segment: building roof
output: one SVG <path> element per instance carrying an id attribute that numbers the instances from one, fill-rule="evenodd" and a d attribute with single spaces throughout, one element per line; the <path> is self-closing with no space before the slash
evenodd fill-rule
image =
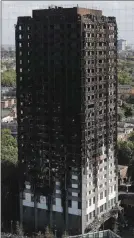
<path id="1" fill-rule="evenodd" d="M 125 126 L 125 122 L 117 122 L 117 126 L 121 128 L 124 128 Z"/>
<path id="2" fill-rule="evenodd" d="M 132 86 L 128 84 L 124 84 L 124 85 L 119 84 L 118 88 L 119 90 L 122 89 L 131 89 L 132 87 Z"/>
<path id="3" fill-rule="evenodd" d="M 11 113 L 11 110 L 8 108 L 4 109 L 1 109 L 1 118 L 3 118 L 7 116 Z"/>
<path id="4" fill-rule="evenodd" d="M 130 94 L 134 95 L 134 89 L 132 89 L 131 91 L 130 89 Z"/>
<path id="5" fill-rule="evenodd" d="M 63 13 L 68 15 L 73 14 L 78 14 L 82 16 L 84 15 L 88 15 L 90 14 L 98 16 L 102 16 L 102 12 L 101 10 L 97 10 L 85 8 L 82 8 L 77 5 L 77 7 L 72 7 L 74 8 L 70 7 L 71 8 L 67 7 L 67 8 L 55 6 L 53 5 L 52 5 L 48 7 L 50 8 L 48 9 L 36 9 L 32 11 L 32 17 L 34 18 L 38 17 L 42 17 L 44 14 L 47 15 L 56 15 L 60 13 L 63 14 Z M 22 20 L 22 16 L 21 18 L 18 18 L 18 20 Z"/>
<path id="6" fill-rule="evenodd" d="M 125 133 L 125 129 L 123 128 L 119 128 L 118 126 L 117 131 L 118 129 L 118 133 Z"/>
<path id="7" fill-rule="evenodd" d="M 125 42 L 127 41 L 123 39 L 119 39 L 118 42 Z"/>

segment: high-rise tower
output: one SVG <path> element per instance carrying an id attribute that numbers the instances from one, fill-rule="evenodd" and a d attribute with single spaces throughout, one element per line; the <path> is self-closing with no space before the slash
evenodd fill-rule
<path id="1" fill-rule="evenodd" d="M 24 189 L 22 185 L 23 195 L 21 198 L 21 221 L 27 223 L 39 230 L 48 224 L 53 228 L 57 230 L 66 230 L 71 234 L 83 233 L 87 227 L 91 225 L 94 220 L 109 212 L 113 206 L 114 207 L 118 200 L 117 191 L 117 157 L 116 153 L 117 137 L 117 30 L 116 19 L 113 17 L 106 17 L 102 15 L 102 11 L 79 8 L 66 8 L 57 7 L 41 10 L 34 10 L 32 17 L 18 17 L 16 28 L 16 56 L 17 92 L 18 136 L 19 159 L 23 178 L 21 175 L 21 185 L 26 184 Z"/>

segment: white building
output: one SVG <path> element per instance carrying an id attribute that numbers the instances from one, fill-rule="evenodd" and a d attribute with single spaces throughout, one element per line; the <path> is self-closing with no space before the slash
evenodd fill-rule
<path id="1" fill-rule="evenodd" d="M 122 39 L 118 40 L 118 51 L 124 51 L 126 49 L 127 45 L 127 41 Z"/>

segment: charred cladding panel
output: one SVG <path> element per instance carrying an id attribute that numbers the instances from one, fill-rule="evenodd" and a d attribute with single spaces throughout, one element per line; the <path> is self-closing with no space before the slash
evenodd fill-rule
<path id="1" fill-rule="evenodd" d="M 47 15 L 41 10 L 42 14 L 38 16 L 38 21 L 36 18 L 38 11 L 37 11 L 33 19 L 33 54 L 36 55 L 33 62 L 34 66 L 33 78 L 34 80 L 35 98 L 37 98 L 33 107 L 39 111 L 35 116 L 39 118 L 44 118 L 43 126 L 47 128 L 47 136 L 43 139 L 44 145 L 47 144 L 49 145 L 43 150 L 40 148 L 44 156 L 51 151 L 51 168 L 57 168 L 58 176 L 63 173 L 64 159 L 64 149 L 67 148 L 67 166 L 71 168 L 76 159 L 72 158 L 72 149 L 70 150 L 72 143 L 74 148 L 74 154 L 76 151 L 80 154 L 80 119 L 81 101 L 80 86 L 80 46 L 81 48 L 80 39 L 80 23 L 74 17 L 74 15 L 64 17 L 62 13 L 57 15 L 53 14 Z M 44 103 L 42 102 L 41 95 L 45 97 Z M 36 124 L 34 128 L 40 127 L 40 124 Z M 37 128 L 36 134 L 41 137 Z"/>
<path id="2" fill-rule="evenodd" d="M 32 21 L 31 17 L 18 17 L 18 22 L 16 26 L 16 72 L 17 94 L 17 108 L 18 130 L 18 141 L 19 161 L 21 161 L 24 165 L 25 163 L 25 170 L 27 170 L 27 168 L 29 161 L 29 157 L 33 158 L 32 157 L 31 152 L 32 154 L 32 149 L 33 144 L 31 134 L 33 127 L 32 121 L 33 119 L 32 111 L 33 101 L 33 94 L 32 81 L 31 68 L 32 60 L 31 56 L 32 50 L 32 37 L 31 33 L 32 25 Z"/>
<path id="3" fill-rule="evenodd" d="M 19 61 L 20 53 L 24 60 L 21 69 L 20 64 L 17 64 L 17 87 L 18 109 L 19 139 L 19 159 L 25 166 L 23 167 L 26 175 L 26 180 L 31 182 L 34 194 L 39 191 L 46 197 L 46 201 L 49 212 L 50 225 L 52 221 L 53 197 L 55 197 L 55 185 L 57 178 L 60 182 L 61 196 L 61 202 L 63 209 L 63 218 L 66 227 L 68 222 L 68 216 L 69 196 L 71 196 L 71 191 L 69 194 L 69 189 L 72 189 L 72 176 L 74 169 L 78 171 L 79 177 L 81 173 L 81 18 L 77 14 L 77 9 L 73 9 L 65 11 L 61 10 L 59 14 L 51 9 L 50 11 L 33 11 L 33 19 L 20 18 L 16 27 L 16 34 L 17 62 Z M 26 36 L 20 50 L 19 45 L 19 30 L 20 24 L 22 24 L 21 33 Z M 78 189 L 81 190 L 81 180 L 80 178 Z M 24 73 L 24 77 L 20 79 L 21 73 Z M 80 226 L 81 219 L 78 219 Z M 27 81 L 27 88 L 25 83 Z M 21 105 L 23 110 L 21 112 Z"/>

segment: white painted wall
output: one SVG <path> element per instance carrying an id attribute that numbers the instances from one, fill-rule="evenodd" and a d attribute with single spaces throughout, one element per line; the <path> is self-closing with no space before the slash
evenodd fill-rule
<path id="1" fill-rule="evenodd" d="M 26 189 L 31 189 L 31 186 L 27 184 L 26 183 L 26 187 L 25 185 Z"/>
<path id="2" fill-rule="evenodd" d="M 81 209 L 68 208 L 68 213 L 74 215 L 81 216 Z"/>
<path id="3" fill-rule="evenodd" d="M 61 198 L 56 198 L 56 203 L 57 204 L 53 205 L 53 211 L 59 212 L 63 212 L 63 209 L 61 205 Z"/>
<path id="4" fill-rule="evenodd" d="M 63 208 L 59 206 L 55 205 L 54 204 L 52 210 L 56 212 L 61 212 L 62 213 L 63 212 Z"/>
<path id="5" fill-rule="evenodd" d="M 75 209 L 73 210 L 78 209 L 78 202 L 76 201 L 72 201 L 72 208 Z"/>
<path id="6" fill-rule="evenodd" d="M 95 209 L 95 204 L 92 204 L 91 206 L 86 209 L 86 214 L 88 214 L 94 211 Z"/>
<path id="7" fill-rule="evenodd" d="M 56 198 L 56 206 L 61 207 L 61 198 Z"/>
<path id="8" fill-rule="evenodd" d="M 74 175 L 72 175 L 72 179 L 78 180 L 78 176 Z"/>
<path id="9" fill-rule="evenodd" d="M 3 122 L 9 122 L 13 121 L 14 118 L 10 116 L 9 116 L 2 118 L 1 122 L 2 121 Z"/>
<path id="10" fill-rule="evenodd" d="M 37 203 L 37 208 L 44 209 L 44 210 L 48 210 L 48 206 L 44 203 Z"/>
<path id="11" fill-rule="evenodd" d="M 74 192 L 72 192 L 72 196 L 78 197 L 78 193 Z"/>
<path id="12" fill-rule="evenodd" d="M 22 204 L 23 202 L 23 206 L 34 207 L 34 202 L 29 202 L 25 200 L 23 200 Z"/>
<path id="13" fill-rule="evenodd" d="M 106 203 L 106 197 L 101 200 L 99 198 L 98 203 L 97 207 L 99 207 Z"/>
<path id="14" fill-rule="evenodd" d="M 31 194 L 29 193 L 25 193 L 25 199 L 27 202 L 31 202 Z"/>
<path id="15" fill-rule="evenodd" d="M 60 182 L 58 181 L 56 181 L 56 185 L 60 185 Z"/>
<path id="16" fill-rule="evenodd" d="M 42 204 L 46 204 L 46 197 L 44 196 L 40 196 L 40 203 Z"/>
<path id="17" fill-rule="evenodd" d="M 109 200 L 110 200 L 116 197 L 116 191 L 115 191 L 109 195 Z"/>
<path id="18" fill-rule="evenodd" d="M 78 188 L 78 184 L 72 184 L 72 188 Z"/>

